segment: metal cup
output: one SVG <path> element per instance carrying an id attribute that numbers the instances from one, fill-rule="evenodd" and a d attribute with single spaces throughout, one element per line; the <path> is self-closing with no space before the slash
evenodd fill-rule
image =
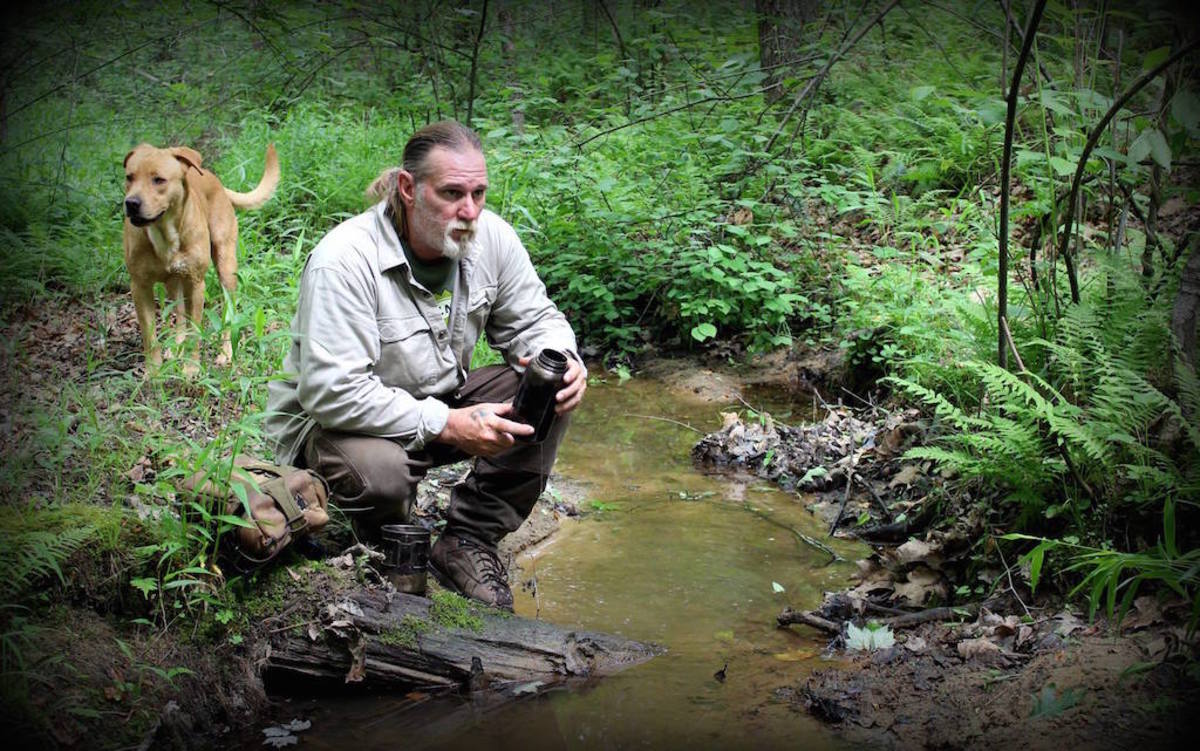
<path id="1" fill-rule="evenodd" d="M 430 549 L 431 535 L 429 530 L 417 525 L 399 524 L 391 524 L 380 527 L 386 558 L 383 565 L 384 573 L 398 591 L 418 595 L 424 595 L 426 588 L 426 571 Z"/>

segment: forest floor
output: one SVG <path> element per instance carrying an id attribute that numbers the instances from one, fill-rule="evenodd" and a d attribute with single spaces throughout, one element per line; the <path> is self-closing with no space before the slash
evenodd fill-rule
<path id="1" fill-rule="evenodd" d="M 3 603 L 5 666 L 24 686 L 8 685 L 0 712 L 0 730 L 14 748 L 207 748 L 258 735 L 260 726 L 291 718 L 274 716 L 284 709 L 269 696 L 260 665 L 272 635 L 286 627 L 296 588 L 328 586 L 320 564 L 337 569 L 341 551 L 354 543 L 347 524 L 332 523 L 321 537 L 321 548 L 305 551 L 314 561 L 284 553 L 288 561 L 244 584 L 240 611 L 222 629 L 213 618 L 215 607 L 204 605 L 180 620 L 181 611 L 163 613 L 129 584 L 143 566 L 133 548 L 158 543 L 151 521 L 164 512 L 135 492 L 138 484 L 154 484 L 174 460 L 164 447 L 184 439 L 202 447 L 221 429 L 241 418 L 234 401 L 196 384 L 168 381 L 163 394 L 143 393 L 139 334 L 128 295 L 116 294 L 90 301 L 53 298 L 10 311 L 0 333 L 0 452 L 6 468 L 60 466 L 27 473 L 19 496 L 7 500 L 24 510 L 52 510 L 63 479 L 84 477 L 94 489 L 88 502 L 96 512 L 73 515 L 66 524 L 93 524 L 104 515 L 114 531 L 115 545 L 83 545 L 62 566 L 62 581 L 49 576 L 32 604 Z M 556 473 L 526 523 L 502 542 L 501 554 L 510 564 L 520 551 L 544 540 L 575 515 L 583 491 Z M 78 467 L 79 453 L 57 461 L 38 434 L 61 427 L 64 441 L 89 441 L 93 429 L 145 443 L 146 453 L 127 467 Z M 434 468 L 419 487 L 415 511 L 421 523 L 434 528 L 443 520 L 450 489 L 468 469 L 466 462 Z M 48 418 L 61 414 L 66 402 L 67 425 L 48 424 Z M 210 402 L 206 418 L 190 405 L 199 399 Z M 0 523 L 3 533 L 19 514 Z M 514 585 L 521 572 L 510 565 Z"/>
<path id="2" fill-rule="evenodd" d="M 944 483 L 927 464 L 903 459 L 905 450 L 924 441 L 931 426 L 923 415 L 882 402 L 857 399 L 852 409 L 836 397 L 847 374 L 836 356 L 793 354 L 760 362 L 740 385 L 736 372 L 678 379 L 677 387 L 696 392 L 736 390 L 745 385 L 816 389 L 826 394 L 824 411 L 814 421 L 785 426 L 760 413 L 749 419 L 729 413 L 722 429 L 703 438 L 692 451 L 697 464 L 710 470 L 752 474 L 797 492 L 834 535 L 858 538 L 872 546 L 872 554 L 860 561 L 854 581 L 841 592 L 828 592 L 819 607 L 805 613 L 781 612 L 780 627 L 815 629 L 829 639 L 827 651 L 845 667 L 818 669 L 777 692 L 775 697 L 832 725 L 847 740 L 861 747 L 907 749 L 932 748 L 1178 748 L 1190 734 L 1193 710 L 1200 708 L 1196 636 L 1186 633 L 1190 604 L 1176 597 L 1140 596 L 1119 625 L 1099 614 L 1094 619 L 1045 585 L 1033 594 L 1029 567 L 998 548 L 983 502 L 935 492 Z"/>
<path id="3" fill-rule="evenodd" d="M 643 370 L 679 390 L 723 400 L 754 388 L 826 395 L 815 421 L 783 425 L 764 413 L 749 421 L 730 413 L 722 429 L 701 441 L 693 452 L 700 465 L 756 474 L 802 494 L 836 534 L 860 537 L 874 546 L 854 585 L 831 595 L 811 615 L 834 625 L 828 650 L 853 659 L 851 668 L 817 670 L 769 697 L 821 717 L 858 745 L 892 748 L 964 748 L 982 743 L 1050 748 L 1172 747 L 1181 739 L 1200 696 L 1194 676 L 1193 642 L 1181 626 L 1187 610 L 1173 602 L 1141 597 L 1119 628 L 1100 619 L 1094 622 L 1040 591 L 1036 599 L 1029 590 L 1027 568 L 981 569 L 970 562 L 991 537 L 984 518 L 971 508 L 932 510 L 923 501 L 941 480 L 902 458 L 905 449 L 923 439 L 929 426 L 919 413 L 878 405 L 852 408 L 836 400 L 848 373 L 836 352 L 774 355 L 734 369 L 723 360 L 657 360 Z M 148 606 L 126 583 L 128 559 L 83 550 L 66 565 L 68 586 L 54 588 L 23 658 L 33 676 L 27 707 L 5 707 L 4 729 L 27 747 L 84 747 L 103 739 L 194 748 L 198 731 L 240 733 L 271 718 L 273 709 L 257 669 L 255 637 L 212 644 L 195 632 L 130 625 Z M 0 397 L 0 447 L 7 458 L 24 449 L 39 412 L 49 413 L 67 384 L 86 390 L 113 373 L 83 367 L 102 336 L 108 364 L 117 371 L 139 358 L 136 327 L 124 298 L 112 298 L 97 321 L 80 319 L 81 302 L 55 301 L 19 311 L 5 325 L 6 352 Z M 553 534 L 563 519 L 576 515 L 570 479 L 557 477 L 526 525 L 505 544 L 506 557 Z M 848 651 L 844 622 L 888 621 L 933 605 L 972 606 L 946 620 L 893 626 L 894 645 L 858 652 Z M 142 509 L 130 483 L 159 469 L 153 456 L 100 483 L 96 503 Z M 417 510 L 433 525 L 464 465 L 451 465 L 432 473 L 421 489 Z M 217 407 L 209 420 L 171 428 L 201 443 L 219 421 L 234 418 Z M 170 434 L 171 414 L 146 415 L 121 429 Z M 27 490 L 31 506 L 48 503 L 57 479 L 47 474 Z M 118 410 L 99 393 L 92 404 Z M 262 619 L 275 618 L 264 600 Z"/>

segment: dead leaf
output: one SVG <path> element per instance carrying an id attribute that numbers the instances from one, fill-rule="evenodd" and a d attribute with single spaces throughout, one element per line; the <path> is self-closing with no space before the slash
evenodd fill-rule
<path id="1" fill-rule="evenodd" d="M 900 469 L 892 478 L 887 485 L 890 487 L 895 487 L 900 485 L 909 486 L 919 479 L 922 473 L 920 467 L 914 464 L 905 464 Z"/>
<path id="2" fill-rule="evenodd" d="M 941 550 L 940 546 L 914 539 L 910 539 L 895 549 L 895 553 L 900 563 L 906 565 L 916 563 L 924 563 L 935 569 L 942 561 L 938 554 Z"/>
<path id="3" fill-rule="evenodd" d="M 913 605 L 924 605 L 932 596 L 943 600 L 948 594 L 948 589 L 940 574 L 924 565 L 920 564 L 907 574 L 908 581 L 894 585 L 894 590 L 897 601 L 904 600 Z"/>
<path id="4" fill-rule="evenodd" d="M 1053 618 L 1052 621 L 1056 623 L 1052 632 L 1063 637 L 1068 636 L 1078 630 L 1085 628 L 1085 624 L 1078 618 L 1069 612 L 1064 611 Z"/>
<path id="5" fill-rule="evenodd" d="M 1014 643 L 1014 648 L 1019 649 L 1031 639 L 1035 633 L 1033 628 L 1027 625 L 1021 625 L 1017 630 L 1016 637 Z"/>
<path id="6" fill-rule="evenodd" d="M 955 646 L 959 656 L 966 660 L 978 660 L 990 664 L 1003 661 L 1004 657 L 1003 653 L 999 646 L 985 638 L 962 640 Z"/>
<path id="7" fill-rule="evenodd" d="M 928 648 L 925 639 L 919 636 L 910 636 L 904 644 L 905 648 L 913 652 L 917 653 L 925 651 Z"/>
<path id="8" fill-rule="evenodd" d="M 774 659 L 786 662 L 799 662 L 811 659 L 816 656 L 816 651 L 805 649 L 797 649 L 773 654 Z"/>
<path id="9" fill-rule="evenodd" d="M 147 471 L 151 466 L 150 460 L 146 456 L 142 456 L 124 475 L 134 484 L 142 482 L 145 477 Z"/>
<path id="10" fill-rule="evenodd" d="M 1185 201 L 1179 197 L 1172 197 L 1165 202 L 1158 211 L 1159 217 L 1168 217 L 1180 212 L 1187 208 Z"/>
<path id="11" fill-rule="evenodd" d="M 1134 631 L 1163 622 L 1163 614 L 1156 598 L 1152 596 L 1143 596 L 1135 599 L 1134 604 L 1134 610 L 1123 619 L 1121 626 L 1123 631 Z"/>

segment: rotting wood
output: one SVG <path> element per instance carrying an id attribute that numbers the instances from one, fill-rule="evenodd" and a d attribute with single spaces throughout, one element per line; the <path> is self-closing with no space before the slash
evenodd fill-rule
<path id="1" fill-rule="evenodd" d="M 780 628 L 795 624 L 801 624 L 810 626 L 834 635 L 840 634 L 843 628 L 842 624 L 824 618 L 811 611 L 796 611 L 789 607 L 784 609 L 777 618 L 777 623 Z"/>
<path id="2" fill-rule="evenodd" d="M 603 633 L 578 630 L 483 609 L 472 613 L 480 623 L 479 629 L 442 626 L 431 613 L 431 600 L 413 595 L 363 589 L 320 607 L 319 624 L 300 625 L 273 638 L 269 655 L 265 659 L 265 672 L 269 679 L 342 681 L 375 688 L 435 688 L 471 691 L 481 688 L 499 689 L 519 683 L 550 686 L 572 678 L 604 677 L 645 661 L 664 651 L 661 647 Z M 472 672 L 472 659 L 477 659 L 484 673 Z"/>
<path id="3" fill-rule="evenodd" d="M 909 628 L 933 621 L 951 620 L 961 618 L 975 617 L 981 608 L 995 604 L 995 600 L 982 603 L 968 603 L 961 606 L 950 606 L 930 608 L 876 621 L 881 625 L 894 629 Z M 777 618 L 777 626 L 784 627 L 795 624 L 807 625 L 834 635 L 840 634 L 845 624 L 825 618 L 814 611 L 798 611 L 786 607 Z"/>

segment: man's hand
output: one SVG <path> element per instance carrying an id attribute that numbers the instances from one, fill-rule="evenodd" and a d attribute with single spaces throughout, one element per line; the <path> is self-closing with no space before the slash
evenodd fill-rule
<path id="1" fill-rule="evenodd" d="M 580 363 L 568 356 L 568 366 L 563 378 L 564 387 L 556 393 L 555 414 L 561 416 L 566 414 L 577 408 L 581 402 L 587 386 L 586 371 Z M 520 365 L 527 366 L 531 362 L 531 358 L 519 358 Z"/>
<path id="2" fill-rule="evenodd" d="M 535 433 L 534 427 L 504 418 L 511 412 L 511 403 L 483 403 L 450 410 L 446 425 L 435 440 L 452 445 L 472 456 L 492 456 L 512 447 L 515 442 L 514 436 L 529 436 Z"/>

